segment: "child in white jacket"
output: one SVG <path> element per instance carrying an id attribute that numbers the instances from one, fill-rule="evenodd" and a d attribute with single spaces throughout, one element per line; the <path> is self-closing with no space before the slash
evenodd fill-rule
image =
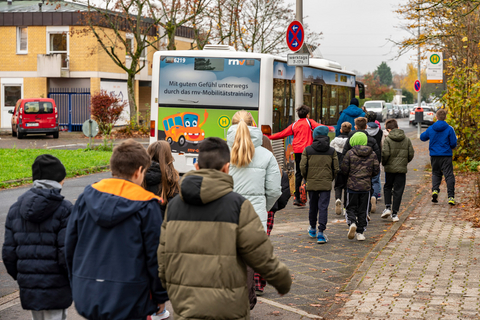
<path id="1" fill-rule="evenodd" d="M 342 155 L 345 143 L 348 139 L 348 136 L 352 128 L 352 124 L 348 122 L 344 122 L 341 124 L 340 135 L 336 137 L 330 142 L 330 146 L 336 150 L 339 163 L 341 163 L 343 159 L 343 155 Z M 346 193 L 346 189 L 345 187 L 346 181 L 346 177 L 339 171 L 335 179 L 335 186 L 334 186 L 336 202 L 335 203 L 335 211 L 338 216 L 342 213 L 342 193 Z M 344 196 L 344 200 L 346 201 L 346 196 Z"/>

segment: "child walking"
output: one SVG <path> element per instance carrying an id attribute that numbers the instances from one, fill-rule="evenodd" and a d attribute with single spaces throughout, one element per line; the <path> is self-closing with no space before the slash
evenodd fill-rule
<path id="1" fill-rule="evenodd" d="M 33 187 L 26 192 L 11 206 L 6 219 L 5 228 L 5 239 L 2 252 L 2 259 L 8 273 L 17 281 L 20 288 L 20 300 L 23 309 L 31 310 L 33 320 L 65 320 L 67 316 L 67 309 L 72 303 L 72 296 L 64 254 L 65 230 L 73 205 L 60 194 L 66 175 L 66 170 L 60 160 L 51 155 L 45 154 L 37 157 L 32 166 L 32 173 Z"/>
<path id="2" fill-rule="evenodd" d="M 367 134 L 375 139 L 380 150 L 380 154 L 382 151 L 382 147 L 383 133 L 377 120 L 376 119 L 377 116 L 375 112 L 370 111 L 366 113 L 367 122 L 367 126 L 366 130 Z M 381 182 L 380 171 L 379 174 L 372 179 L 372 190 L 373 188 L 372 196 L 376 199 L 371 199 L 371 203 L 372 202 L 378 203 L 377 202 L 381 197 Z M 374 213 L 373 206 L 372 207 L 371 213 Z"/>
<path id="3" fill-rule="evenodd" d="M 229 175 L 230 151 L 225 141 L 219 138 L 206 138 L 199 146 L 199 153 L 195 171 L 191 171 L 184 175 L 180 183 L 180 196 L 172 199 L 167 206 L 166 219 L 162 226 L 160 245 L 158 249 L 158 273 L 171 298 L 175 319 L 250 319 L 246 265 L 250 266 L 259 273 L 282 294 L 288 293 L 292 282 L 288 269 L 273 253 L 273 247 L 252 204 L 241 195 L 233 191 L 233 178 Z"/>
<path id="4" fill-rule="evenodd" d="M 328 218 L 328 205 L 330 201 L 330 195 L 332 187 L 332 182 L 339 170 L 337 154 L 334 148 L 330 147 L 328 134 L 329 130 L 326 126 L 316 127 L 313 133 L 314 142 L 303 151 L 300 167 L 302 175 L 306 181 L 306 189 L 308 192 L 310 201 L 309 216 L 310 227 L 308 233 L 311 238 L 317 238 L 317 244 L 323 244 L 329 241 L 325 233 Z M 318 235 L 316 230 L 317 226 L 317 215 L 318 217 Z"/>
<path id="5" fill-rule="evenodd" d="M 145 174 L 145 178 L 144 183 L 145 189 L 161 197 L 164 202 L 161 204 L 162 218 L 163 220 L 166 207 L 169 201 L 179 193 L 179 187 L 178 183 L 179 179 L 179 175 L 173 164 L 174 160 L 171 151 L 170 144 L 164 140 L 160 140 L 149 145 L 147 152 L 151 159 L 151 164 Z"/>
<path id="6" fill-rule="evenodd" d="M 330 146 L 334 148 L 337 154 L 338 163 L 341 164 L 343 157 L 343 151 L 345 144 L 349 137 L 349 133 L 350 133 L 353 125 L 349 122 L 342 122 L 340 130 L 340 135 L 336 137 L 330 142 Z M 346 201 L 346 178 L 344 174 L 339 170 L 336 176 L 334 188 L 335 192 L 335 213 L 339 216 L 342 212 L 342 207 L 344 208 L 346 205 L 342 206 L 342 194 L 344 194 L 344 201 Z"/>
<path id="7" fill-rule="evenodd" d="M 157 312 L 152 318 L 156 320 L 168 318 L 169 314 L 164 307 L 168 297 L 158 277 L 157 249 L 158 249 L 162 219 L 159 205 L 161 201 L 159 197 L 141 187 L 146 169 L 150 166 L 151 160 L 142 144 L 132 140 L 128 140 L 114 148 L 110 161 L 110 168 L 112 172 L 112 178 L 104 179 L 92 185 L 87 186 L 76 202 L 67 226 L 65 249 L 68 270 L 70 278 L 75 306 L 79 314 L 88 319 L 143 319 Z"/>
<path id="8" fill-rule="evenodd" d="M 442 176 L 445 177 L 447 186 L 448 202 L 451 205 L 455 205 L 455 178 L 453 169 L 452 158 L 453 154 L 452 150 L 457 147 L 457 138 L 454 129 L 446 121 L 446 109 L 439 109 L 436 114 L 437 121 L 419 136 L 422 141 L 426 141 L 430 140 L 429 144 L 429 148 L 432 170 L 432 202 L 437 203 L 440 190 L 440 185 L 442 180 Z"/>
<path id="9" fill-rule="evenodd" d="M 382 162 L 385 172 L 385 183 L 384 188 L 385 204 L 386 208 L 380 217 L 386 219 L 391 215 L 393 223 L 399 221 L 398 214 L 406 182 L 407 165 L 414 158 L 414 150 L 410 139 L 406 137 L 404 131 L 398 128 L 398 123 L 394 118 L 386 121 L 385 125 L 386 129 L 389 133 L 384 142 L 382 152 Z M 392 194 L 393 196 L 393 204 L 392 201 Z"/>
<path id="10" fill-rule="evenodd" d="M 291 196 L 290 186 L 289 181 L 288 174 L 279 167 L 281 176 L 281 185 L 282 193 L 280 197 L 273 206 L 268 212 L 267 227 L 267 234 L 269 237 L 273 228 L 275 213 L 285 208 Z M 257 296 L 262 296 L 266 285 L 266 280 L 258 273 L 254 274 L 255 287 L 255 291 Z M 262 147 L 268 150 L 273 154 L 273 150 L 272 145 L 269 138 L 264 135 L 263 138 Z"/>
<path id="11" fill-rule="evenodd" d="M 346 219 L 349 226 L 348 234 L 348 238 L 352 239 L 356 236 L 358 241 L 365 240 L 364 232 L 368 223 L 367 218 L 369 203 L 370 199 L 371 183 L 372 178 L 380 172 L 380 166 L 376 155 L 373 151 L 372 147 L 367 146 L 368 138 L 364 132 L 356 132 L 350 139 L 350 144 L 351 148 L 346 154 L 342 162 L 341 167 L 342 172 L 347 176 L 347 196 Z"/>

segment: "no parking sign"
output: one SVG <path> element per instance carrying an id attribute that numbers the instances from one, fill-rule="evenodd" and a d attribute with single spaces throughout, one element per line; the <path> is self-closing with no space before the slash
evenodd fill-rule
<path id="1" fill-rule="evenodd" d="M 298 21 L 294 20 L 296 21 L 291 22 L 287 29 L 286 36 L 286 41 L 288 46 L 290 50 L 296 52 L 302 48 L 304 42 L 305 36 L 303 25 Z"/>

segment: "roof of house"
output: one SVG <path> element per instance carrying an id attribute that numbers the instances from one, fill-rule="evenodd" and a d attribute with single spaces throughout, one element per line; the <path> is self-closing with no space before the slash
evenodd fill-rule
<path id="1" fill-rule="evenodd" d="M 43 3 L 42 4 L 41 12 L 71 12 L 88 11 L 88 6 L 77 3 L 70 2 L 58 0 L 54 1 L 47 1 L 33 0 L 13 0 L 9 5 L 7 0 L 0 0 L 0 12 L 40 12 L 39 3 Z"/>

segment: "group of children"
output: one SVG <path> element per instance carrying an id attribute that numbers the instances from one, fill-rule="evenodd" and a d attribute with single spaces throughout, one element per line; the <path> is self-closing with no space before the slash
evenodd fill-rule
<path id="1" fill-rule="evenodd" d="M 33 320 L 65 320 L 68 307 L 74 302 L 78 313 L 87 319 L 110 320 L 160 320 L 170 317 L 164 302 L 171 300 L 176 319 L 248 319 L 256 300 L 255 291 L 262 292 L 267 280 L 282 295 L 289 292 L 292 280 L 288 269 L 273 253 L 273 247 L 268 237 L 272 227 L 275 211 L 283 208 L 290 197 L 287 174 L 281 171 L 272 152 L 270 143 L 253 124 L 253 118 L 248 112 L 240 111 L 234 116 L 227 143 L 219 138 L 207 138 L 200 144 L 196 170 L 189 172 L 180 180 L 174 166 L 169 144 L 164 141 L 155 142 L 146 150 L 141 144 L 129 139 L 114 149 L 110 162 L 112 177 L 87 186 L 73 205 L 60 194 L 67 171 L 60 160 L 50 155 L 42 155 L 36 158 L 32 166 L 34 185 L 11 207 L 6 220 L 2 257 L 8 272 L 19 283 L 22 308 L 32 311 Z"/>

